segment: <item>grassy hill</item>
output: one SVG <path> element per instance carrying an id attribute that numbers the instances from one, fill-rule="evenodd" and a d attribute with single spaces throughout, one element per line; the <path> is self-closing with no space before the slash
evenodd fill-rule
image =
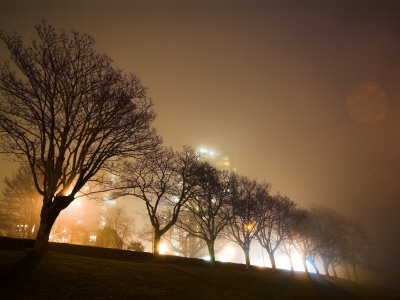
<path id="1" fill-rule="evenodd" d="M 230 264 L 220 264 L 214 270 L 203 264 L 185 264 L 183 260 L 174 263 L 168 262 L 153 263 L 147 260 L 123 260 L 99 258 L 49 251 L 42 262 L 38 266 L 28 281 L 18 291 L 16 299 L 128 299 L 283 299 L 400 299 L 400 293 L 368 284 L 357 284 L 346 280 L 312 276 L 308 278 L 301 273 L 297 273 L 293 275 L 289 272 L 281 271 L 274 272 L 269 269 L 257 268 L 247 271 L 241 266 Z M 6 270 L 26 253 L 29 249 L 0 249 L 0 275 L 4 275 Z"/>

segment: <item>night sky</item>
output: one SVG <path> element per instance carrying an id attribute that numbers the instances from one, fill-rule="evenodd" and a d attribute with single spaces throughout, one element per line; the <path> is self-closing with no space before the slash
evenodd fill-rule
<path id="1" fill-rule="evenodd" d="M 376 251 L 376 263 L 381 270 L 376 282 L 393 287 L 400 286 L 400 240 L 400 4 L 396 1 L 144 1 L 0 1 L 0 28 L 10 32 L 14 30 L 26 37 L 34 37 L 33 24 L 39 22 L 41 17 L 56 28 L 75 29 L 93 36 L 97 42 L 96 49 L 109 55 L 118 67 L 139 76 L 153 99 L 158 116 L 155 125 L 166 144 L 178 149 L 183 145 L 210 147 L 229 157 L 239 173 L 270 182 L 274 192 L 279 191 L 305 207 L 315 204 L 327 206 L 362 222 L 374 239 Z M 1 161 L 2 177 L 11 174 L 12 165 Z M 1 60 L 9 57 L 1 44 L 0 52 Z"/>

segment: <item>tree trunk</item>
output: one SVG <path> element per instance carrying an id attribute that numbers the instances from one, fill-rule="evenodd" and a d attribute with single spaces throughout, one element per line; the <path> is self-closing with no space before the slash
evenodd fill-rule
<path id="1" fill-rule="evenodd" d="M 329 264 L 325 263 L 323 263 L 324 267 L 325 273 L 326 276 L 330 276 L 329 271 Z"/>
<path id="2" fill-rule="evenodd" d="M 43 257 L 47 250 L 49 240 L 49 236 L 53 225 L 59 214 L 62 210 L 51 204 L 49 205 L 44 205 L 41 212 L 41 216 L 40 223 L 37 233 L 35 244 L 33 250 L 35 252 L 35 256 L 39 257 L 40 260 Z"/>
<path id="3" fill-rule="evenodd" d="M 28 236 L 29 239 L 35 239 L 35 234 L 37 230 L 37 227 L 34 223 L 33 225 L 29 227 L 29 231 Z"/>
<path id="4" fill-rule="evenodd" d="M 245 258 L 246 264 L 246 269 L 249 270 L 250 268 L 250 262 L 249 249 L 244 249 Z"/>
<path id="5" fill-rule="evenodd" d="M 37 234 L 36 240 L 34 246 L 34 250 L 38 256 L 44 256 L 47 250 L 49 240 L 49 236 L 53 225 L 56 218 L 43 218 L 40 223 L 40 225 Z"/>
<path id="6" fill-rule="evenodd" d="M 153 260 L 156 261 L 159 259 L 159 250 L 161 235 L 159 231 L 155 229 L 154 234 L 153 252 Z"/>
<path id="7" fill-rule="evenodd" d="M 209 253 L 210 261 L 210 265 L 211 267 L 215 267 L 215 254 L 214 245 L 214 241 L 211 241 L 207 243 Z"/>
<path id="8" fill-rule="evenodd" d="M 346 274 L 346 278 L 349 280 L 351 280 L 351 276 L 348 268 L 348 266 L 345 262 L 344 267 L 344 269 Z"/>
<path id="9" fill-rule="evenodd" d="M 276 270 L 276 265 L 274 257 L 273 252 L 266 251 L 268 252 L 268 253 L 271 264 L 272 270 Z"/>
<path id="10" fill-rule="evenodd" d="M 288 255 L 289 257 L 290 264 L 291 272 L 294 273 L 294 270 L 292 256 L 290 254 Z"/>
<path id="11" fill-rule="evenodd" d="M 310 259 L 309 261 L 318 275 L 320 275 L 320 273 L 315 263 L 314 259 Z"/>
<path id="12" fill-rule="evenodd" d="M 305 259 L 303 259 L 303 263 L 305 275 L 308 276 L 309 276 L 309 274 L 307 264 L 307 260 Z"/>
<path id="13" fill-rule="evenodd" d="M 332 266 L 332 267 L 335 279 L 336 278 L 338 278 L 335 266 L 334 265 L 333 263 Z"/>
<path id="14" fill-rule="evenodd" d="M 353 271 L 356 283 L 357 282 L 359 282 L 357 271 L 356 266 L 355 264 L 352 264 L 353 268 Z"/>
<path id="15" fill-rule="evenodd" d="M 38 230 L 36 240 L 33 249 L 23 258 L 8 270 L 1 280 L 1 285 L 7 286 L 7 296 L 12 297 L 16 292 L 20 286 L 22 286 L 47 252 L 50 232 L 55 221 L 60 213 L 61 209 L 56 207 L 53 203 L 42 207 L 40 225 Z"/>

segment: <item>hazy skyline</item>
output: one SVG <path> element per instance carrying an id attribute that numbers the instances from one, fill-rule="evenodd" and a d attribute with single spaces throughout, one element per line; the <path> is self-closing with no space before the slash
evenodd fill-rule
<path id="1" fill-rule="evenodd" d="M 229 157 L 239 173 L 270 182 L 274 191 L 279 191 L 305 207 L 314 203 L 330 207 L 345 215 L 361 220 L 374 238 L 378 261 L 382 269 L 381 278 L 393 286 L 399 283 L 400 223 L 398 216 L 400 205 L 400 11 L 395 1 L 332 1 L 328 3 L 306 2 L 246 1 L 40 1 L 0 1 L 0 28 L 17 32 L 27 38 L 34 35 L 33 24 L 39 22 L 41 17 L 58 29 L 75 29 L 93 36 L 97 42 L 96 49 L 109 55 L 120 69 L 137 74 L 148 89 L 148 95 L 153 98 L 158 116 L 155 125 L 166 144 L 178 149 L 182 145 L 210 147 Z M 1 60 L 9 57 L 2 44 L 0 50 Z M 2 176 L 10 175 L 9 171 L 2 167 Z"/>

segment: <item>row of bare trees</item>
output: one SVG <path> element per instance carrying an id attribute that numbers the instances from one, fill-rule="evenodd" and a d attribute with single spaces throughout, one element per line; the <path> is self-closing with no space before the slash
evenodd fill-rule
<path id="1" fill-rule="evenodd" d="M 307 268 L 306 261 L 310 263 L 318 274 L 320 273 L 317 267 L 316 260 L 320 260 L 326 275 L 330 275 L 330 269 L 337 278 L 337 267 L 342 266 L 347 277 L 351 278 L 349 268 L 352 268 L 354 279 L 358 281 L 357 267 L 369 270 L 376 271 L 371 257 L 373 244 L 370 238 L 366 233 L 364 227 L 357 221 L 346 217 L 330 209 L 321 207 L 315 207 L 310 210 L 297 209 L 292 216 L 292 229 L 286 241 L 286 248 L 289 251 L 294 248 L 299 252 L 303 259 L 305 271 L 308 272 Z"/>
<path id="2" fill-rule="evenodd" d="M 347 276 L 351 277 L 349 267 L 353 270 L 354 278 L 358 279 L 356 267 L 371 267 L 368 261 L 371 244 L 362 226 L 357 222 L 326 208 L 303 209 L 286 196 L 270 194 L 270 184 L 258 182 L 231 172 L 220 170 L 213 166 L 192 149 L 185 146 L 181 152 L 160 147 L 133 162 L 124 162 L 116 170 L 112 182 L 107 182 L 106 186 L 117 191 L 112 197 L 132 196 L 143 201 L 152 227 L 153 251 L 157 257 L 159 250 L 159 244 L 162 237 L 171 243 L 177 252 L 184 256 L 197 257 L 204 246 L 208 249 L 211 265 L 215 264 L 215 244 L 218 239 L 227 239 L 233 241 L 243 250 L 247 268 L 250 268 L 250 248 L 253 242 L 258 242 L 268 254 L 272 268 L 276 270 L 275 253 L 279 250 L 287 254 L 293 271 L 292 253 L 296 252 L 302 257 L 305 271 L 308 272 L 307 261 L 319 273 L 316 261 L 320 261 L 327 276 L 331 270 L 336 277 L 336 267 L 342 266 Z M 4 218 L 0 225 L 11 226 L 14 230 L 14 236 L 31 239 L 39 220 L 40 200 L 34 186 L 29 168 L 21 167 L 12 178 L 6 178 L 5 185 L 0 201 L 0 210 Z M 111 206 L 103 213 L 106 227 L 98 234 L 97 246 L 122 248 L 124 243 L 128 246 L 132 240 L 133 220 L 121 206 Z M 21 223 L 28 228 L 19 228 Z"/>
<path id="3" fill-rule="evenodd" d="M 368 267 L 368 255 L 371 244 L 361 225 L 331 210 L 322 208 L 304 209 L 287 197 L 280 194 L 271 195 L 269 183 L 257 181 L 234 173 L 218 169 L 204 159 L 190 147 L 184 147 L 182 151 L 174 151 L 169 148 L 160 147 L 148 155 L 132 163 L 127 161 L 119 168 L 115 169 L 116 180 L 113 187 L 118 191 L 115 196 L 133 196 L 144 201 L 148 217 L 153 229 L 153 250 L 156 258 L 159 253 L 159 246 L 162 236 L 171 242 L 175 239 L 178 245 L 175 249 L 183 255 L 189 254 L 188 243 L 192 243 L 194 254 L 205 245 L 208 249 L 211 265 L 215 265 L 215 243 L 218 238 L 233 240 L 243 251 L 248 269 L 250 265 L 250 248 L 253 242 L 258 242 L 268 254 L 272 268 L 276 270 L 275 255 L 278 249 L 288 254 L 293 271 L 292 252 L 299 253 L 303 260 L 305 270 L 308 274 L 307 261 L 318 271 L 316 260 L 322 261 L 326 275 L 330 268 L 337 277 L 336 269 L 340 264 L 349 275 L 348 266 L 352 266 L 355 272 L 357 266 Z"/>

